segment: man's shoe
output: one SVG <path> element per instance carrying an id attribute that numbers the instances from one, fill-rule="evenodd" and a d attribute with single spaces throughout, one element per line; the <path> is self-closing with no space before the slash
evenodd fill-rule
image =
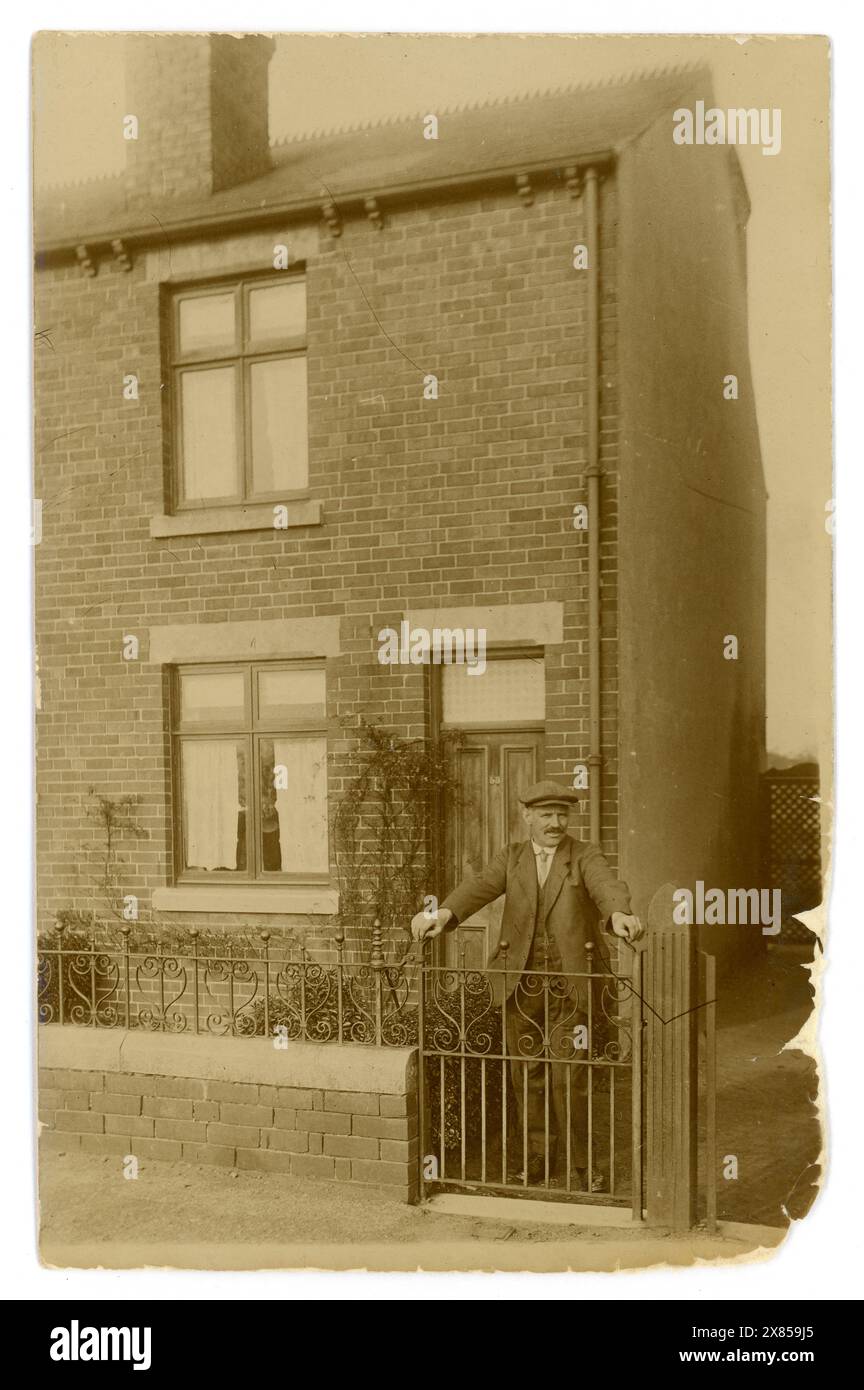
<path id="1" fill-rule="evenodd" d="M 527 1168 L 527 1184 L 532 1186 L 543 1184 L 545 1177 L 545 1162 L 543 1156 L 534 1156 L 529 1158 Z M 526 1171 L 524 1166 L 520 1171 L 508 1174 L 508 1182 L 526 1185 Z"/>
<path id="2" fill-rule="evenodd" d="M 587 1192 L 589 1189 L 587 1168 L 574 1168 L 573 1173 L 573 1185 L 574 1189 Z M 592 1175 L 590 1189 L 591 1193 L 601 1193 L 607 1191 L 606 1181 L 602 1174 L 595 1170 Z"/>

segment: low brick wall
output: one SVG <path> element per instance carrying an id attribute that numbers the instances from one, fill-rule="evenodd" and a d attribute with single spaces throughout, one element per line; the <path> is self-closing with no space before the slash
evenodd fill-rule
<path id="1" fill-rule="evenodd" d="M 415 1050 L 295 1042 L 277 1050 L 271 1040 L 191 1037 L 48 1025 L 39 1028 L 39 1099 L 40 1145 L 48 1148 L 201 1163 L 388 1187 L 399 1200 L 418 1200 L 418 1124 Z"/>

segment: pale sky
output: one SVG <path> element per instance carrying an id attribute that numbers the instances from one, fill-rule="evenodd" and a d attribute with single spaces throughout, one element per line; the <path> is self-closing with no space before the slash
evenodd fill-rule
<path id="1" fill-rule="evenodd" d="M 826 133 L 828 90 L 827 47 L 822 39 L 754 38 L 497 37 L 385 36 L 362 37 L 287 36 L 280 38 L 270 68 L 271 139 L 411 114 L 439 113 L 456 105 L 600 81 L 688 61 L 708 61 L 719 107 L 781 108 L 783 149 L 773 158 L 752 147 L 738 148 L 753 209 L 748 232 L 750 343 L 761 442 L 768 492 L 768 750 L 789 757 L 831 758 L 827 737 L 831 710 L 830 541 L 825 531 L 825 503 L 832 494 L 829 437 L 831 404 L 828 368 L 829 296 Z M 125 152 L 120 120 L 125 113 L 122 35 L 36 38 L 34 88 L 37 183 L 63 183 L 72 167 L 80 178 L 120 172 Z"/>

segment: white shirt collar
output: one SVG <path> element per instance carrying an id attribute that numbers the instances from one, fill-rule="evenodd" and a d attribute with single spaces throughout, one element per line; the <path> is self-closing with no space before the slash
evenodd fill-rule
<path id="1" fill-rule="evenodd" d="M 539 856 L 541 854 L 549 854 L 553 855 L 558 846 L 542 846 L 534 842 L 532 837 L 532 846 L 535 856 Z"/>

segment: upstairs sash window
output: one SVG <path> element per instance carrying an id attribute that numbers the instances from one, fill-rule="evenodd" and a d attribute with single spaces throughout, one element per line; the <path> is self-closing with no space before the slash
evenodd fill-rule
<path id="1" fill-rule="evenodd" d="M 179 509 L 252 501 L 278 501 L 305 492 L 308 483 L 306 279 L 286 274 L 276 279 L 251 280 L 179 291 L 172 300 L 171 357 L 174 454 L 174 504 Z"/>

